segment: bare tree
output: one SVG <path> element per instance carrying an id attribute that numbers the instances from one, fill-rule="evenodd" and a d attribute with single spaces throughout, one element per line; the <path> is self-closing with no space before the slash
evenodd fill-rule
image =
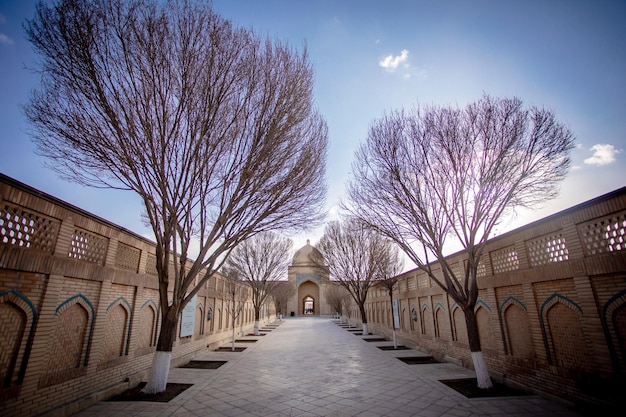
<path id="1" fill-rule="evenodd" d="M 402 271 L 403 267 L 403 263 L 400 258 L 397 246 L 393 245 L 388 252 L 384 254 L 390 258 L 381 262 L 380 275 L 376 278 L 375 286 L 385 290 L 389 296 L 390 304 L 393 310 L 393 293 L 397 286 L 399 275 Z M 397 349 L 396 328 L 395 319 L 392 319 L 392 334 L 394 349 Z"/>
<path id="2" fill-rule="evenodd" d="M 346 291 L 344 287 L 334 282 L 331 282 L 331 285 L 327 286 L 324 292 L 325 299 L 328 304 L 333 308 L 340 317 L 343 315 L 344 311 L 345 298 L 351 295 Z"/>
<path id="3" fill-rule="evenodd" d="M 313 261 L 318 268 L 328 268 L 331 277 L 347 290 L 359 309 L 364 334 L 368 333 L 365 304 L 369 290 L 388 267 L 384 262 L 389 262 L 392 258 L 393 247 L 390 241 L 378 233 L 362 226 L 358 221 L 348 221 L 343 224 L 335 221 L 327 224 L 323 235 L 316 247 L 320 251 L 312 253 Z"/>
<path id="4" fill-rule="evenodd" d="M 295 293 L 295 289 L 292 284 L 287 281 L 278 281 L 272 290 L 270 294 L 274 302 L 276 313 L 280 315 L 281 319 L 286 313 L 286 310 L 289 298 L 291 298 Z"/>
<path id="5" fill-rule="evenodd" d="M 313 74 L 306 51 L 300 53 L 279 42 L 262 39 L 250 30 L 238 28 L 214 13 L 209 2 L 140 0 L 60 0 L 52 6 L 38 4 L 35 18 L 26 25 L 27 36 L 41 58 L 37 69 L 41 74 L 41 85 L 33 91 L 24 111 L 33 128 L 38 151 L 65 178 L 89 186 L 127 189 L 139 194 L 145 208 L 145 218 L 155 235 L 162 323 L 151 373 L 144 392 L 157 393 L 165 389 L 178 318 L 183 308 L 213 274 L 236 245 L 264 230 L 302 229 L 320 222 L 325 192 L 324 168 L 327 145 L 327 126 L 314 107 L 312 97 Z M 190 243 L 200 245 L 196 260 L 189 260 Z"/>
<path id="6" fill-rule="evenodd" d="M 372 124 L 366 141 L 357 151 L 353 169 L 354 177 L 349 186 L 349 211 L 362 222 L 393 240 L 421 270 L 425 271 L 464 311 L 470 347 L 479 387 L 488 388 L 492 386 L 481 350 L 478 328 L 474 309 L 478 298 L 477 271 L 484 247 L 495 225 L 517 207 L 534 207 L 557 195 L 559 182 L 565 177 L 570 164 L 569 153 L 574 145 L 573 134 L 557 120 L 551 111 L 534 107 L 525 110 L 520 99 L 493 98 L 486 96 L 464 108 L 436 107 L 417 108 L 412 112 L 399 111 L 386 115 Z M 447 261 L 445 251 L 450 238 L 462 245 L 467 258 L 460 276 Z M 430 261 L 438 261 L 441 267 L 440 275 L 433 272 Z"/>
<path id="7" fill-rule="evenodd" d="M 237 272 L 238 276 L 250 287 L 253 307 L 255 316 L 254 334 L 259 336 L 259 326 L 261 309 L 273 290 L 280 284 L 279 280 L 285 276 L 290 262 L 289 254 L 292 247 L 291 239 L 281 237 L 273 232 L 264 232 L 256 235 L 243 242 L 232 251 L 226 262 L 228 268 Z"/>
<path id="8" fill-rule="evenodd" d="M 236 323 L 244 309 L 246 301 L 248 298 L 248 288 L 242 281 L 236 271 L 230 269 L 224 268 L 225 288 L 225 309 L 231 320 L 232 327 L 231 350 L 235 352 L 236 330 Z"/>

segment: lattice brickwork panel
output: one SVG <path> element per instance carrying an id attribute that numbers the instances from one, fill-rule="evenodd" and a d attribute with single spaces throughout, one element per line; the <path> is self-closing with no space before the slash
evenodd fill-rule
<path id="1" fill-rule="evenodd" d="M 108 243 L 107 239 L 82 230 L 76 229 L 73 234 L 70 246 L 68 253 L 68 257 L 88 262 L 99 264 L 104 264 Z"/>
<path id="2" fill-rule="evenodd" d="M 59 221 L 48 218 L 36 213 L 31 212 L 4 202 L 0 207 L 0 242 L 12 245 L 37 249 L 50 253 L 54 251 L 54 246 L 59 228 Z"/>
<path id="3" fill-rule="evenodd" d="M 126 245 L 120 242 L 117 249 L 115 262 L 115 266 L 120 268 L 137 272 L 138 270 L 139 263 L 141 252 L 139 249 Z"/>
<path id="4" fill-rule="evenodd" d="M 622 212 L 612 216 L 596 220 L 592 222 L 578 226 L 578 231 L 587 255 L 592 255 L 610 252 L 622 251 L 626 249 L 626 211 Z"/>
<path id="5" fill-rule="evenodd" d="M 486 262 L 485 259 L 487 258 L 483 255 L 480 260 L 477 269 L 477 277 L 482 277 L 487 276 L 487 269 Z"/>
<path id="6" fill-rule="evenodd" d="M 151 254 L 148 254 L 146 264 L 146 270 L 145 272 L 150 275 L 158 276 L 158 272 L 156 266 L 156 256 Z"/>
<path id="7" fill-rule="evenodd" d="M 491 252 L 491 258 L 494 275 L 495 274 L 519 269 L 519 263 L 518 254 L 514 246 L 505 248 Z"/>
<path id="8" fill-rule="evenodd" d="M 549 263 L 565 261 L 569 259 L 569 254 L 564 237 L 559 232 L 558 234 L 550 235 L 539 238 L 528 242 L 527 244 L 530 261 L 532 266 L 544 265 Z"/>

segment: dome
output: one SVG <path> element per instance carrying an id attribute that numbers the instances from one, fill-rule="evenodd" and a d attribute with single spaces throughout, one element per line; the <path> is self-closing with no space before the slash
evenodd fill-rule
<path id="1" fill-rule="evenodd" d="M 293 258 L 292 265 L 305 265 L 303 264 L 309 265 L 314 263 L 312 259 L 311 260 L 311 255 L 322 258 L 322 256 L 318 249 L 317 249 L 311 245 L 309 240 L 307 240 L 307 244 L 298 250 L 295 254 Z"/>

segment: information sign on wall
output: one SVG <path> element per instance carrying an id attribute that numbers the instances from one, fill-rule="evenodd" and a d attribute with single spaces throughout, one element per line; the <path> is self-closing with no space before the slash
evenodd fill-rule
<path id="1" fill-rule="evenodd" d="M 394 328 L 399 330 L 400 326 L 399 309 L 399 303 L 397 299 L 393 299 L 393 310 Z"/>
<path id="2" fill-rule="evenodd" d="M 195 312 L 196 306 L 197 296 L 194 296 L 185 307 L 182 312 L 181 320 L 180 333 L 180 337 L 187 337 L 193 335 L 194 328 Z"/>

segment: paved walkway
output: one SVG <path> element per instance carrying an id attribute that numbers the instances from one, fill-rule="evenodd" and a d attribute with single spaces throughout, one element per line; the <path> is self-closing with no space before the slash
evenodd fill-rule
<path id="1" fill-rule="evenodd" d="M 474 377 L 473 371 L 451 364 L 407 365 L 395 357 L 425 355 L 416 350 L 384 351 L 376 348 L 391 342 L 367 342 L 328 319 L 316 318 L 288 318 L 276 329 L 252 343 L 237 344 L 248 348 L 242 352 L 208 352 L 195 359 L 216 360 L 228 360 L 226 364 L 215 370 L 175 368 L 170 371 L 169 382 L 194 383 L 194 385 L 168 403 L 138 402 L 101 402 L 79 413 L 79 417 L 112 416 L 322 416 L 362 416 L 366 417 L 391 416 L 397 417 L 410 416 L 436 417 L 441 416 L 533 416 L 572 417 L 580 415 L 562 405 L 534 395 L 527 396 L 469 399 L 438 381 L 444 379 Z"/>

